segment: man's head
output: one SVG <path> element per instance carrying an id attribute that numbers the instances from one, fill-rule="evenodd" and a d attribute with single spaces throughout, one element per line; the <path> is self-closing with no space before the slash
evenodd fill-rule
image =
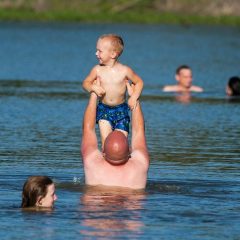
<path id="1" fill-rule="evenodd" d="M 231 77 L 228 82 L 227 88 L 226 89 L 226 93 L 230 96 L 240 96 L 240 78 L 236 76 L 232 77 Z"/>
<path id="2" fill-rule="evenodd" d="M 192 71 L 190 67 L 186 65 L 182 65 L 180 66 L 176 69 L 176 73 L 175 77 L 176 79 L 182 87 L 186 88 L 190 88 L 192 84 Z"/>
<path id="3" fill-rule="evenodd" d="M 116 130 L 111 133 L 108 136 L 105 141 L 104 145 L 104 149 L 103 151 L 105 160 L 109 162 L 110 164 L 115 165 L 120 165 L 125 164 L 128 160 L 130 155 L 128 141 L 125 135 L 120 131 L 119 131 Z"/>

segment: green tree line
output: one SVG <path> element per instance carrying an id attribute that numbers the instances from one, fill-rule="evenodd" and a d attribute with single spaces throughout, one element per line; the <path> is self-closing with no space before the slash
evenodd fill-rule
<path id="1" fill-rule="evenodd" d="M 128 22 L 151 23 L 181 23 L 185 24 L 198 23 L 216 23 L 223 24 L 240 25 L 240 0 L 152 0 L 0 0 L 0 19 L 5 20 L 44 20 L 49 21 L 53 20 L 72 21 L 95 22 Z"/>

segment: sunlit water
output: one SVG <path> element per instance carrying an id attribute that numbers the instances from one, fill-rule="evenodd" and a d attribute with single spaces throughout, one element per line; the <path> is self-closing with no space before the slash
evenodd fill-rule
<path id="1" fill-rule="evenodd" d="M 225 96 L 225 86 L 229 76 L 240 75 L 240 32 L 238 28 L 215 27 L 193 27 L 141 25 L 84 25 L 8 23 L 0 23 L 0 198 L 0 239 L 79 239 L 83 238 L 170 239 L 240 239 L 240 207 L 240 173 L 240 126 L 240 109 L 238 100 L 232 101 Z M 85 187 L 80 153 L 81 129 L 82 119 L 88 96 L 81 88 L 81 82 L 96 62 L 95 54 L 95 43 L 98 35 L 114 32 L 122 35 L 125 41 L 125 49 L 120 61 L 130 66 L 144 79 L 145 85 L 141 99 L 146 123 L 146 134 L 151 160 L 146 191 L 141 192 L 100 190 Z M 29 175 L 48 175 L 56 181 L 58 200 L 53 212 L 25 212 L 20 209 L 22 185 Z M 193 69 L 195 84 L 203 87 L 206 91 L 201 94 L 193 94 L 190 98 L 162 92 L 161 88 L 166 84 L 174 84 L 174 71 L 179 64 L 189 64 Z"/>

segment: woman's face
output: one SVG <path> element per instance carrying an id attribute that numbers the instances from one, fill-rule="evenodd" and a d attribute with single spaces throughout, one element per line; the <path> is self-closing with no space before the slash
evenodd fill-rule
<path id="1" fill-rule="evenodd" d="M 233 95 L 232 91 L 228 85 L 226 87 L 226 93 L 228 96 L 232 96 Z"/>
<path id="2" fill-rule="evenodd" d="M 54 204 L 54 203 L 57 199 L 57 197 L 55 193 L 55 186 L 56 185 L 52 184 L 47 187 L 47 192 L 46 196 L 42 198 L 38 201 L 37 206 L 41 207 L 52 208 Z"/>

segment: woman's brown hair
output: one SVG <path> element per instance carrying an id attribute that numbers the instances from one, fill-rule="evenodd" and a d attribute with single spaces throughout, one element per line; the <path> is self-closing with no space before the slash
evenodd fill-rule
<path id="1" fill-rule="evenodd" d="M 49 177 L 45 176 L 30 176 L 24 184 L 22 194 L 22 202 L 21 207 L 34 207 L 39 199 L 39 197 L 45 197 L 47 193 L 47 189 L 49 185 L 53 184 L 53 182 Z"/>

